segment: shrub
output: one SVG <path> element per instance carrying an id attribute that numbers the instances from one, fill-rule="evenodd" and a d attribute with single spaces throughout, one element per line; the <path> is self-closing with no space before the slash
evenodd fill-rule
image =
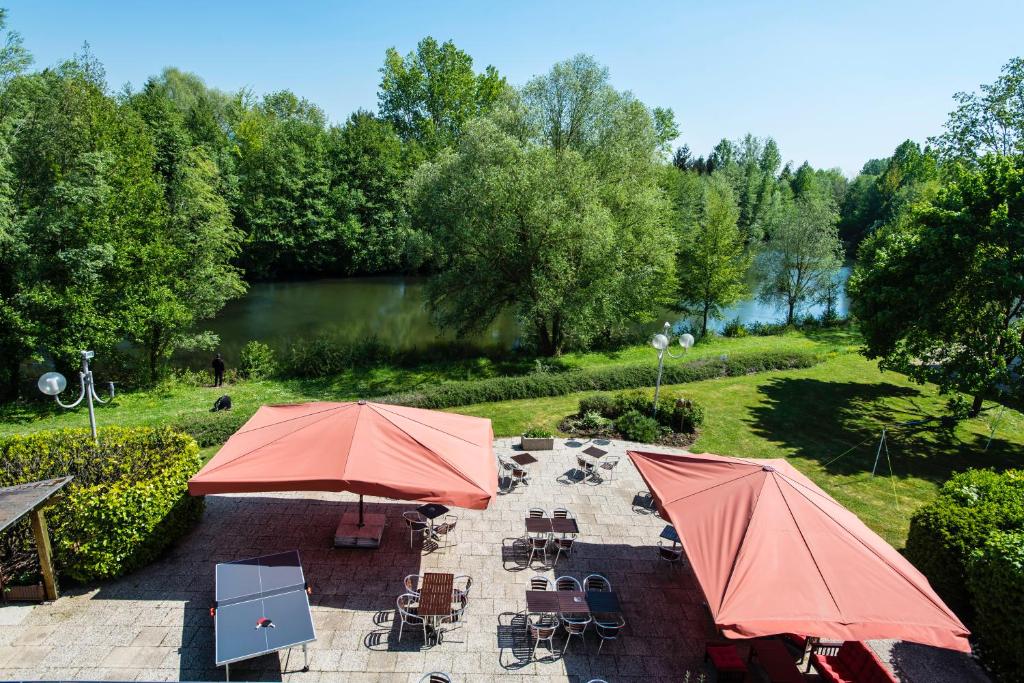
<path id="1" fill-rule="evenodd" d="M 657 374 L 657 365 L 644 363 L 614 367 L 572 370 L 558 373 L 536 373 L 523 376 L 490 378 L 482 380 L 451 382 L 382 397 L 383 402 L 433 409 L 444 408 L 487 402 L 556 396 L 585 391 L 605 391 L 654 386 Z M 663 384 L 678 384 L 728 376 L 736 376 L 765 371 L 810 367 L 821 361 L 818 355 L 808 352 L 785 352 L 769 351 L 744 353 L 712 359 L 701 359 L 665 366 L 663 376 Z"/>
<path id="2" fill-rule="evenodd" d="M 968 470 L 955 475 L 942 486 L 936 499 L 917 510 L 912 517 L 906 547 L 906 556 L 929 580 L 932 586 L 954 611 L 966 621 L 971 621 L 972 611 L 965 583 L 967 563 L 973 552 L 984 544 L 994 531 L 1024 530 L 1024 470 L 1008 470 L 1000 474 L 990 470 Z"/>
<path id="3" fill-rule="evenodd" d="M 630 410 L 619 417 L 615 424 L 617 431 L 630 441 L 645 443 L 651 443 L 657 440 L 661 433 L 661 427 L 656 420 L 635 410 Z"/>
<path id="4" fill-rule="evenodd" d="M 197 522 L 203 508 L 203 499 L 189 496 L 186 482 L 202 465 L 197 444 L 191 437 L 168 429 L 108 427 L 101 430 L 99 447 L 95 445 L 88 430 L 61 430 L 0 438 L 0 460 L 6 465 L 0 473 L 0 486 L 71 475 L 75 477 L 47 514 L 56 566 L 59 573 L 81 581 L 116 577 L 149 563 Z M 26 536 L 20 548 L 28 549 L 31 540 Z"/>
<path id="5" fill-rule="evenodd" d="M 675 402 L 669 415 L 669 423 L 667 426 L 671 428 L 673 432 L 688 434 L 693 434 L 702 425 L 704 418 L 704 413 L 703 409 L 700 405 L 689 399 L 679 398 Z"/>
<path id="6" fill-rule="evenodd" d="M 614 418 L 624 415 L 629 412 L 638 412 L 645 415 L 649 414 L 653 409 L 653 397 L 642 391 L 637 390 L 617 393 L 613 400 L 613 412 L 607 416 Z"/>
<path id="7" fill-rule="evenodd" d="M 978 641 L 978 649 L 983 661 L 1005 681 L 1024 680 L 1024 622 L 1020 619 L 1024 612 L 1024 531 L 1006 532 L 997 531 L 992 533 L 981 547 L 973 551 L 968 564 L 967 582 L 975 613 L 974 633 Z"/>
<path id="8" fill-rule="evenodd" d="M 748 332 L 746 327 L 744 326 L 739 317 L 734 318 L 734 319 L 727 321 L 723 328 L 722 334 L 726 337 L 738 338 L 747 336 Z"/>
<path id="9" fill-rule="evenodd" d="M 351 342 L 342 342 L 323 336 L 300 341 L 290 347 L 281 366 L 284 374 L 296 377 L 311 378 L 335 375 L 358 366 L 389 362 L 393 356 L 393 352 L 374 337 Z"/>
<path id="10" fill-rule="evenodd" d="M 243 377 L 256 380 L 272 376 L 277 370 L 275 355 L 273 349 L 263 342 L 253 340 L 246 343 L 241 350 L 240 354 L 239 369 Z"/>
<path id="11" fill-rule="evenodd" d="M 577 425 L 582 430 L 593 432 L 600 432 L 608 429 L 612 424 L 612 420 L 595 411 L 589 411 L 582 414 L 582 417 L 578 420 Z"/>
<path id="12" fill-rule="evenodd" d="M 529 438 L 551 438 L 553 435 L 550 430 L 539 427 L 531 427 L 523 432 L 522 436 Z"/>
<path id="13" fill-rule="evenodd" d="M 199 446 L 203 448 L 222 444 L 246 422 L 252 415 L 251 411 L 234 409 L 222 411 L 191 414 L 172 425 L 173 429 L 187 434 L 196 440 Z"/>
<path id="14" fill-rule="evenodd" d="M 590 413 L 594 413 L 607 418 L 613 418 L 618 416 L 614 414 L 614 402 L 612 398 L 605 394 L 595 394 L 581 399 L 579 403 L 578 414 L 582 416 Z"/>

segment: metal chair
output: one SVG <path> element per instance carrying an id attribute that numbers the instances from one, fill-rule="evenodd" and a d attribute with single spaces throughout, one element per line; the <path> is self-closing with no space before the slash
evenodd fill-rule
<path id="1" fill-rule="evenodd" d="M 555 586 L 552 580 L 548 577 L 541 575 L 534 575 L 530 580 L 530 590 L 551 591 L 555 591 Z"/>
<path id="2" fill-rule="evenodd" d="M 447 547 L 452 544 L 448 541 L 453 538 L 457 527 L 458 520 L 457 516 L 447 513 L 444 517 L 445 521 L 441 524 L 434 527 L 433 532 L 439 539 L 443 537 L 445 542 L 443 547 Z"/>
<path id="3" fill-rule="evenodd" d="M 569 576 L 560 576 L 555 581 L 556 591 L 583 591 L 579 581 L 576 578 Z"/>
<path id="4" fill-rule="evenodd" d="M 562 616 L 561 623 L 566 633 L 566 640 L 562 652 L 564 654 L 570 641 L 573 636 L 579 636 L 585 647 L 585 640 L 584 635 L 592 619 L 589 615 L 581 618 L 577 618 Z"/>
<path id="5" fill-rule="evenodd" d="M 552 541 L 556 548 L 555 564 L 557 564 L 558 560 L 563 553 L 571 556 L 575 540 L 575 535 L 565 534 L 559 538 L 553 538 Z"/>
<path id="6" fill-rule="evenodd" d="M 591 462 L 581 456 L 577 456 L 577 468 L 583 475 L 582 479 L 585 480 L 593 476 L 595 472 L 595 465 Z"/>
<path id="7" fill-rule="evenodd" d="M 412 574 L 407 576 L 406 576 L 403 582 L 406 592 L 413 595 L 419 596 L 420 592 L 420 586 L 422 585 L 423 575 Z"/>
<path id="8" fill-rule="evenodd" d="M 453 680 L 450 674 L 443 672 L 431 672 L 426 674 L 420 679 L 419 683 L 453 683 Z"/>
<path id="9" fill-rule="evenodd" d="M 613 621 L 594 621 L 596 631 L 601 640 L 598 651 L 599 655 L 604 642 L 617 639 L 621 630 L 625 625 L 625 620 L 621 615 L 617 615 Z"/>
<path id="10" fill-rule="evenodd" d="M 552 513 L 552 517 L 556 519 L 569 519 L 574 518 L 572 514 L 568 509 L 564 508 L 555 508 Z"/>
<path id="11" fill-rule="evenodd" d="M 442 618 L 440 623 L 457 623 L 462 621 L 463 615 L 468 604 L 468 596 L 465 594 L 456 595 L 453 590 L 453 604 L 455 605 L 449 615 Z"/>
<path id="12" fill-rule="evenodd" d="M 611 482 L 614 478 L 614 471 L 620 460 L 620 456 L 607 456 L 600 461 L 597 466 L 599 469 L 605 471 L 609 474 L 608 479 Z"/>
<path id="13" fill-rule="evenodd" d="M 610 582 L 605 576 L 598 574 L 593 574 L 586 576 L 583 582 L 583 591 L 611 592 L 611 586 Z"/>
<path id="14" fill-rule="evenodd" d="M 528 512 L 528 518 L 543 518 L 547 516 L 546 510 L 542 508 L 530 508 Z"/>
<path id="15" fill-rule="evenodd" d="M 537 646 L 541 640 L 547 641 L 552 652 L 554 649 L 554 637 L 557 632 L 560 621 L 557 615 L 550 614 L 531 614 L 527 616 L 528 631 L 530 636 L 534 641 L 534 645 L 531 652 L 531 659 L 535 659 Z"/>
<path id="16" fill-rule="evenodd" d="M 413 541 L 415 536 L 419 535 L 423 541 L 430 535 L 430 527 L 428 519 L 422 514 L 417 511 L 407 511 L 403 513 L 403 517 L 409 529 L 410 535 L 410 548 L 413 549 Z"/>
<path id="17" fill-rule="evenodd" d="M 669 546 L 658 540 L 658 550 L 659 558 L 667 563 L 671 566 L 680 566 L 682 562 L 682 549 L 676 545 Z"/>
<path id="18" fill-rule="evenodd" d="M 461 596 L 468 596 L 473 582 L 471 577 L 467 575 L 459 575 L 454 577 L 453 582 L 453 596 L 457 599 Z"/>
<path id="19" fill-rule="evenodd" d="M 543 562 L 546 567 L 548 563 L 547 556 L 547 548 L 550 541 L 550 534 L 544 534 L 535 536 L 531 535 L 528 539 L 530 544 L 530 553 L 528 563 L 532 565 L 535 556 L 539 553 L 543 556 Z"/>
<path id="20" fill-rule="evenodd" d="M 405 624 L 416 625 L 421 625 L 423 630 L 424 643 L 426 644 L 428 639 L 426 619 L 417 614 L 419 596 L 410 593 L 401 595 L 397 598 L 396 605 L 400 619 L 399 641 L 402 637 Z"/>

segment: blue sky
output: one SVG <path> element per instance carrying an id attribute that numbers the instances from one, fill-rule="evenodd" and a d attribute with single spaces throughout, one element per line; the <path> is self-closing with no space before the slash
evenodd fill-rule
<path id="1" fill-rule="evenodd" d="M 8 0 L 10 26 L 21 32 L 39 67 L 52 65 L 77 52 L 85 40 L 105 66 L 112 90 L 128 82 L 136 86 L 169 65 L 200 74 L 211 85 L 228 91 L 248 86 L 258 93 L 288 88 L 320 105 L 335 122 L 358 108 L 375 108 L 379 65 L 388 46 L 407 52 L 425 35 L 449 39 L 472 55 L 478 68 L 491 63 L 517 85 L 577 52 L 590 53 L 609 67 L 615 87 L 632 91 L 647 104 L 673 107 L 683 132 L 680 140 L 703 155 L 722 137 L 736 138 L 747 132 L 776 137 L 785 159 L 856 172 L 867 158 L 885 156 L 906 137 L 921 140 L 940 131 L 955 92 L 993 81 L 1008 58 L 1024 54 L 1024 2 L 874 1 L 683 2 L 667 3 L 592 0 L 588 2 L 300 2 L 114 2 Z"/>

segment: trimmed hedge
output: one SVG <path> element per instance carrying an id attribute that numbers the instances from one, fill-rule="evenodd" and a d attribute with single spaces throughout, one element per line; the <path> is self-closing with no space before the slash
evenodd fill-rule
<path id="1" fill-rule="evenodd" d="M 94 444 L 88 430 L 71 429 L 0 438 L 0 487 L 69 475 L 76 477 L 47 512 L 57 571 L 81 582 L 115 577 L 148 564 L 196 523 L 202 512 L 204 499 L 188 496 L 187 481 L 201 466 L 198 446 L 191 437 L 168 429 L 106 427 L 99 432 L 99 447 Z M 31 543 L 26 535 L 22 548 Z"/>
<path id="2" fill-rule="evenodd" d="M 973 552 L 984 544 L 994 531 L 1024 530 L 1024 470 L 1010 470 L 1000 473 L 989 470 L 968 470 L 955 475 L 942 486 L 936 499 L 916 511 L 912 517 L 905 551 L 908 558 L 929 580 L 932 586 L 954 611 L 965 621 L 972 621 L 973 611 L 966 585 L 967 563 Z"/>
<path id="3" fill-rule="evenodd" d="M 982 547 L 973 552 L 968 563 L 967 583 L 973 602 L 976 614 L 974 630 L 982 660 L 999 675 L 1002 681 L 1024 681 L 1024 568 L 1024 531 L 1006 532 L 997 531 L 992 533 Z"/>
<path id="4" fill-rule="evenodd" d="M 196 440 L 199 446 L 203 448 L 222 444 L 242 426 L 254 413 L 250 410 L 241 410 L 234 408 L 230 410 L 192 414 L 171 426 L 174 430 L 187 434 Z"/>
<path id="5" fill-rule="evenodd" d="M 657 367 L 653 362 L 604 368 L 580 369 L 556 373 L 542 372 L 523 376 L 490 378 L 482 380 L 451 382 L 404 393 L 393 394 L 380 398 L 382 402 L 434 409 L 498 401 L 558 396 L 585 391 L 605 391 L 654 386 L 657 376 Z M 822 360 L 818 355 L 810 352 L 768 352 L 739 353 L 724 357 L 703 359 L 665 366 L 662 378 L 662 384 L 678 384 L 730 376 L 737 376 L 772 370 L 780 370 L 811 367 Z"/>

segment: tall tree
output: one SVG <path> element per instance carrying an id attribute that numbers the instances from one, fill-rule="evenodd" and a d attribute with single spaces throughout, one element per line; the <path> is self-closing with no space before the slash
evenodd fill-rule
<path id="1" fill-rule="evenodd" d="M 1024 153 L 1024 57 L 1015 57 L 1003 66 L 1001 75 L 995 83 L 980 85 L 980 93 L 957 92 L 953 97 L 959 105 L 950 115 L 945 125 L 945 133 L 931 140 L 942 152 L 944 157 L 965 160 L 976 160 L 986 154 L 1010 155 Z"/>
<path id="2" fill-rule="evenodd" d="M 402 57 L 394 47 L 387 50 L 378 96 L 380 117 L 390 122 L 402 139 L 420 146 L 429 159 L 445 147 L 455 144 L 463 128 L 470 119 L 488 112 L 508 94 L 507 82 L 493 66 L 487 66 L 481 74 L 474 71 L 472 58 L 449 41 L 441 43 L 428 36 L 418 43 L 415 50 Z"/>
<path id="3" fill-rule="evenodd" d="M 750 263 L 741 233 L 737 224 L 739 212 L 729 183 L 722 177 L 711 177 L 704 184 L 702 207 L 699 221 L 683 232 L 678 258 L 680 305 L 686 313 L 695 313 L 701 317 L 701 336 L 706 335 L 709 319 L 720 319 L 722 309 L 736 303 L 747 293 L 746 276 Z"/>
<path id="4" fill-rule="evenodd" d="M 865 241 L 849 284 L 853 309 L 861 323 L 867 357 L 882 359 L 882 367 L 899 370 L 922 382 L 935 381 L 943 391 L 958 391 L 974 395 L 972 414 L 977 415 L 985 397 L 994 395 L 998 387 L 1012 387 L 1019 391 L 1019 358 L 1024 355 L 1022 315 L 1024 311 L 1024 163 L 1020 157 L 987 156 L 970 166 L 956 162 L 948 169 L 949 182 L 932 201 L 924 201 L 908 209 L 901 217 Z"/>
<path id="5" fill-rule="evenodd" d="M 785 204 L 777 221 L 770 229 L 768 241 L 759 257 L 759 267 L 763 274 L 759 297 L 763 302 L 775 304 L 786 311 L 786 324 L 792 324 L 800 307 L 819 298 L 828 287 L 842 263 L 842 247 L 836 227 L 838 218 L 830 196 L 823 194 L 812 194 Z"/>
<path id="6" fill-rule="evenodd" d="M 761 139 L 749 134 L 741 140 L 734 142 L 721 140 L 708 159 L 715 172 L 723 174 L 730 181 L 739 209 L 738 224 L 748 244 L 756 244 L 761 242 L 778 209 L 783 198 L 777 176 L 781 162 L 781 155 L 777 145 L 772 138 Z"/>

